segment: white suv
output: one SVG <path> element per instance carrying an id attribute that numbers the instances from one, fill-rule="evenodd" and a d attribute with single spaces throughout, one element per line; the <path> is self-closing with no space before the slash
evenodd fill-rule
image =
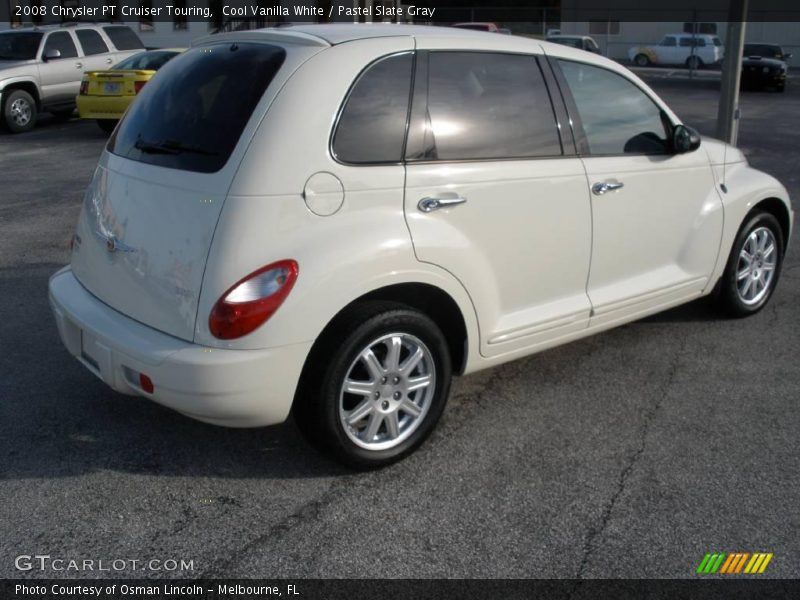
<path id="1" fill-rule="evenodd" d="M 719 38 L 715 35 L 703 34 L 680 33 L 665 35 L 658 45 L 638 46 L 630 48 L 628 52 L 629 59 L 635 64 L 642 67 L 652 64 L 673 65 L 683 65 L 692 69 L 699 69 L 706 65 L 712 65 L 720 63 L 724 56 L 724 48 Z"/>
<path id="2" fill-rule="evenodd" d="M 762 308 L 775 288 L 793 218 L 786 189 L 772 177 L 750 168 L 741 152 L 718 141 L 699 139 L 644 83 L 614 61 L 560 45 L 451 28 L 379 25 L 318 25 L 224 34 L 207 38 L 163 67 L 140 93 L 111 138 L 88 188 L 74 239 L 71 264 L 50 278 L 50 299 L 63 343 L 89 370 L 119 392 L 144 396 L 199 420 L 234 427 L 261 426 L 285 421 L 291 410 L 308 439 L 357 468 L 385 464 L 410 452 L 430 433 L 445 406 L 452 374 L 470 373 L 613 327 L 717 291 L 719 303 L 731 314 L 748 315 Z"/>

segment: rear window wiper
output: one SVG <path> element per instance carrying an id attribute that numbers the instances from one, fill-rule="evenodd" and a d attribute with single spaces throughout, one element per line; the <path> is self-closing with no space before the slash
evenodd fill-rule
<path id="1" fill-rule="evenodd" d="M 150 142 L 140 138 L 135 142 L 134 147 L 142 152 L 154 154 L 171 154 L 190 153 L 208 155 L 216 155 L 219 153 L 194 146 L 184 145 L 179 142 L 168 140 L 161 142 Z"/>

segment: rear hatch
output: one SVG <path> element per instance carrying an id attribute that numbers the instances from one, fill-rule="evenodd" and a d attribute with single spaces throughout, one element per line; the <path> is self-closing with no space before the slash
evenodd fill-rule
<path id="1" fill-rule="evenodd" d="M 203 275 L 214 232 L 228 189 L 248 143 L 267 108 L 293 70 L 322 47 L 250 41 L 238 42 L 223 40 L 188 50 L 165 65 L 142 90 L 111 137 L 86 194 L 73 246 L 72 269 L 84 287 L 114 309 L 149 326 L 185 340 L 193 340 Z"/>

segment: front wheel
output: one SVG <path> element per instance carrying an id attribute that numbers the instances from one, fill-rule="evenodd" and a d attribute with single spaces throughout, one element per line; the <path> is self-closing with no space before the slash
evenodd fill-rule
<path id="1" fill-rule="evenodd" d="M 784 243 L 782 230 L 777 220 L 772 214 L 764 212 L 756 212 L 746 222 L 740 230 L 733 245 L 725 270 L 720 281 L 718 300 L 720 307 L 731 316 L 742 317 L 756 313 L 764 307 L 774 291 L 779 277 L 783 259 Z"/>
<path id="2" fill-rule="evenodd" d="M 18 89 L 10 92 L 5 101 L 3 108 L 3 116 L 7 126 L 12 133 L 19 133 L 29 131 L 35 126 L 37 118 L 37 107 L 35 101 L 31 95 L 24 90 Z"/>
<path id="3" fill-rule="evenodd" d="M 701 69 L 703 66 L 703 61 L 697 56 L 691 56 L 686 60 L 686 65 L 688 69 L 695 70 Z"/>
<path id="4" fill-rule="evenodd" d="M 312 444 L 351 467 L 362 469 L 384 466 L 408 455 L 428 437 L 442 414 L 450 388 L 451 364 L 447 343 L 439 327 L 423 313 L 400 304 L 366 303 L 355 307 L 326 334 L 309 359 L 294 406 L 295 419 L 303 434 Z"/>
<path id="5" fill-rule="evenodd" d="M 634 62 L 638 67 L 645 67 L 649 65 L 650 61 L 648 56 L 642 53 L 635 55 Z"/>

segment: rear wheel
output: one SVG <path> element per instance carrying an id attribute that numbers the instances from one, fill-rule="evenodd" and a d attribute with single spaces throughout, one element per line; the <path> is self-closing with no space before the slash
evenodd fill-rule
<path id="1" fill-rule="evenodd" d="M 779 277 L 782 264 L 784 245 L 782 230 L 777 220 L 771 213 L 757 212 L 750 216 L 739 232 L 733 246 L 723 275 L 720 282 L 718 301 L 722 309 L 732 316 L 741 317 L 756 313 L 764 307 L 773 293 Z"/>
<path id="2" fill-rule="evenodd" d="M 449 391 L 451 376 L 450 356 L 444 335 L 429 317 L 404 305 L 372 302 L 356 306 L 327 333 L 309 359 L 294 406 L 295 419 L 305 437 L 315 446 L 351 467 L 362 469 L 379 467 L 403 458 L 420 445 L 432 431 L 444 408 Z"/>
<path id="3" fill-rule="evenodd" d="M 703 61 L 697 56 L 690 56 L 686 61 L 686 67 L 692 70 L 697 70 L 703 68 Z"/>
<path id="4" fill-rule="evenodd" d="M 634 62 L 637 66 L 644 67 L 649 65 L 650 61 L 648 56 L 642 53 L 635 55 Z"/>
<path id="5" fill-rule="evenodd" d="M 102 130 L 106 133 L 110 134 L 114 129 L 118 121 L 111 119 L 97 119 L 96 121 L 101 130 Z"/>
<path id="6" fill-rule="evenodd" d="M 31 130 L 35 125 L 37 118 L 37 109 L 35 101 L 29 93 L 23 90 L 13 90 L 7 97 L 3 106 L 3 116 L 6 124 L 10 131 L 14 133 L 19 133 Z"/>

